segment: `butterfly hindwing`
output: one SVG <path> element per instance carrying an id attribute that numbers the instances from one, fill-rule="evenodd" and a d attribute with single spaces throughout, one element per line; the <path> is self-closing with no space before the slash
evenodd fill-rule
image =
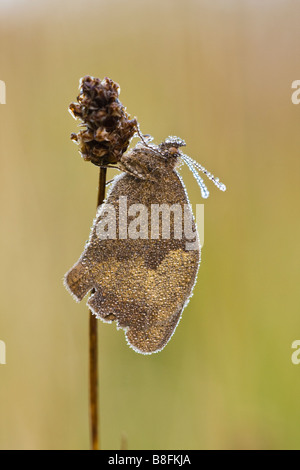
<path id="1" fill-rule="evenodd" d="M 118 327 L 125 329 L 127 339 L 131 347 L 137 351 L 145 354 L 159 351 L 164 347 L 172 335 L 180 318 L 182 311 L 190 296 L 196 279 L 200 258 L 200 249 L 194 223 L 192 221 L 196 240 L 196 247 L 191 250 L 187 249 L 185 232 L 182 224 L 181 239 L 174 230 L 175 218 L 171 210 L 170 236 L 166 240 L 162 236 L 162 219 L 160 222 L 158 238 L 151 238 L 151 210 L 163 204 L 171 206 L 175 204 L 184 211 L 190 211 L 188 199 L 182 182 L 175 169 L 165 173 L 163 178 L 151 179 L 140 179 L 128 174 L 122 174 L 113 185 L 107 199 L 100 209 L 93 225 L 90 238 L 79 260 L 66 275 L 65 283 L 77 300 L 81 300 L 87 292 L 92 291 L 87 303 L 95 315 L 105 321 L 116 321 Z M 103 239 L 99 238 L 99 230 L 102 234 L 104 228 L 109 229 L 110 220 L 112 232 L 115 238 Z M 148 215 L 147 219 L 139 217 L 141 211 L 134 215 L 133 205 L 138 209 L 143 208 Z M 129 238 L 131 223 L 134 227 L 133 235 L 141 231 L 144 238 Z M 128 226 L 127 238 L 124 238 L 124 227 L 120 227 L 120 220 L 123 216 L 122 223 Z M 141 226 L 146 220 L 147 227 L 136 227 L 137 216 Z M 123 211 L 126 203 L 127 214 L 125 222 Z"/>

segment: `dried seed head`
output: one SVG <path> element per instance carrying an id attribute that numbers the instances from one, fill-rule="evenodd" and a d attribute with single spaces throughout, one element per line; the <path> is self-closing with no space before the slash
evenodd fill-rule
<path id="1" fill-rule="evenodd" d="M 122 155 L 127 149 L 131 139 L 138 130 L 138 124 L 136 119 L 131 119 L 119 99 L 119 85 L 107 77 L 102 80 L 88 76 L 84 76 L 80 81 L 80 93 L 77 99 L 78 103 L 70 103 L 69 110 L 75 119 L 80 119 L 82 128 L 78 133 L 71 133 L 71 139 L 79 144 L 79 150 L 84 160 L 89 161 L 98 166 L 118 163 Z"/>

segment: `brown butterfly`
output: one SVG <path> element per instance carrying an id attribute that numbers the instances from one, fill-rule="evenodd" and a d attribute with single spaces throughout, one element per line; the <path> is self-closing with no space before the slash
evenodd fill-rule
<path id="1" fill-rule="evenodd" d="M 98 208 L 89 239 L 79 260 L 65 275 L 65 285 L 77 301 L 81 301 L 88 292 L 92 292 L 88 299 L 87 304 L 97 318 L 110 323 L 115 321 L 118 328 L 124 328 L 128 344 L 138 353 L 149 354 L 162 350 L 173 334 L 183 311 L 189 300 L 195 283 L 200 262 L 200 245 L 195 223 L 185 188 L 177 169 L 179 162 L 185 162 L 193 173 L 201 189 L 202 197 L 207 198 L 209 194 L 198 170 L 207 175 L 220 190 L 225 191 L 225 186 L 202 166 L 181 152 L 179 148 L 185 145 L 184 141 L 176 137 L 170 137 L 157 146 L 143 139 L 134 149 L 122 154 L 118 160 L 117 167 L 124 172 L 114 179 L 105 202 Z"/>

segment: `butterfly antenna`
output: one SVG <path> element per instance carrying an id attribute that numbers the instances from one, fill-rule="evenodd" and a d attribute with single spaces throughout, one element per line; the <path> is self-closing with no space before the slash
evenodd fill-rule
<path id="1" fill-rule="evenodd" d="M 186 164 L 189 166 L 189 164 L 193 167 L 196 172 L 196 170 L 200 171 L 206 175 L 215 185 L 218 189 L 222 191 L 226 191 L 226 186 L 216 177 L 207 170 L 201 165 L 190 157 L 186 155 L 183 154 L 181 155 Z"/>
<path id="2" fill-rule="evenodd" d="M 203 180 L 198 173 L 194 165 L 193 166 L 193 161 L 190 161 L 189 157 L 184 154 L 181 154 L 181 157 L 193 174 L 193 175 L 197 182 L 200 188 L 202 197 L 205 199 L 208 198 L 209 194 L 209 193 Z"/>

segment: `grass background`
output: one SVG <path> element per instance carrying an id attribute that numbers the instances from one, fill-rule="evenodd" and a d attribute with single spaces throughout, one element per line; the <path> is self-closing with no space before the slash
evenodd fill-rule
<path id="1" fill-rule="evenodd" d="M 299 181 L 300 107 L 291 104 L 291 82 L 300 78 L 299 49 L 300 37 L 299 20 L 300 3 L 290 0 L 184 0 L 74 0 L 70 1 L 0 0 L 0 79 L 7 83 L 6 105 L 0 105 L 0 205 L 1 221 L 0 244 L 0 339 L 6 342 L 8 364 L 0 366 L 0 449 L 76 449 L 89 447 L 88 416 L 88 312 L 84 303 L 76 305 L 61 283 L 64 272 L 76 261 L 88 236 L 95 211 L 98 171 L 83 161 L 68 136 L 78 127 L 68 112 L 68 104 L 76 98 L 79 78 L 87 74 L 99 77 L 109 76 L 121 85 L 121 99 L 130 114 L 138 118 L 143 132 L 152 134 L 158 143 L 170 134 L 186 139 L 186 151 L 228 185 L 226 194 L 208 184 L 212 196 L 205 202 L 205 241 L 197 286 L 174 337 L 162 353 L 148 357 L 140 356 L 127 347 L 122 330 L 99 322 L 101 428 L 102 444 L 105 449 L 120 449 L 122 435 L 126 436 L 128 449 L 279 449 L 300 448 L 299 418 L 300 366 L 291 364 L 292 342 L 300 337 L 300 254 Z M 200 191 L 190 173 L 184 168 L 182 172 L 192 203 L 201 203 Z"/>

